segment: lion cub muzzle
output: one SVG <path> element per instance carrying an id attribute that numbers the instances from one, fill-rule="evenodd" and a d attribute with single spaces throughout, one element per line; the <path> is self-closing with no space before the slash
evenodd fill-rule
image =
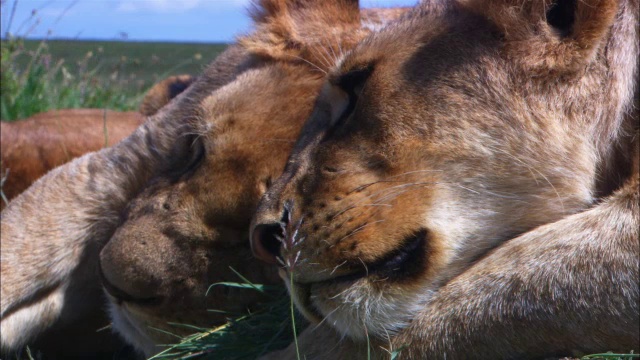
<path id="1" fill-rule="evenodd" d="M 424 264 L 424 255 L 429 230 L 421 228 L 403 239 L 399 248 L 391 252 L 365 267 L 354 272 L 318 282 L 343 282 L 354 281 L 374 274 L 380 277 L 399 280 L 408 277 L 420 271 Z M 252 250 L 255 257 L 269 264 L 280 264 L 282 268 L 279 275 L 284 278 L 287 272 L 295 265 L 297 253 L 292 257 L 290 253 L 296 241 L 304 241 L 305 236 L 298 234 L 299 229 L 294 229 L 294 233 L 291 237 L 287 237 L 287 228 L 290 218 L 290 212 L 285 208 L 281 221 L 273 223 L 264 223 L 256 225 L 253 231 L 251 242 Z"/>
<path id="2" fill-rule="evenodd" d="M 340 331 L 356 338 L 365 336 L 364 326 L 376 334 L 385 332 L 382 327 L 393 330 L 402 327 L 405 322 L 402 315 L 395 319 L 383 319 L 378 316 L 365 316 L 356 321 L 372 305 L 380 315 L 389 312 L 383 309 L 387 301 L 379 299 L 373 292 L 390 290 L 386 293 L 394 298 L 415 292 L 416 285 L 422 283 L 432 251 L 432 234 L 426 227 L 414 226 L 412 231 L 389 233 L 388 241 L 398 245 L 388 249 L 378 244 L 371 246 L 361 241 L 360 236 L 382 224 L 374 212 L 360 212 L 364 207 L 349 211 L 343 211 L 357 203 L 362 204 L 373 192 L 353 192 L 352 196 L 347 196 L 331 205 L 322 203 L 310 208 L 320 207 L 325 210 L 299 212 L 301 199 L 270 203 L 264 202 L 259 218 L 254 224 L 251 239 L 254 256 L 268 263 L 280 265 L 279 275 L 284 281 L 296 305 L 306 318 L 314 322 L 327 321 L 336 325 Z M 370 256 L 373 246 L 381 252 Z M 338 304 L 346 299 L 349 305 L 343 306 Z M 328 229 L 327 234 L 319 229 Z M 406 300 L 408 306 L 412 303 Z"/>
<path id="3" fill-rule="evenodd" d="M 124 302 L 129 303 L 133 303 L 140 306 L 160 304 L 162 296 L 159 292 L 160 279 L 155 278 L 151 269 L 145 269 L 142 261 L 136 261 L 131 258 L 152 253 L 145 246 L 150 240 L 140 236 L 142 234 L 137 234 L 136 241 L 130 241 L 125 252 L 120 251 L 121 247 L 107 245 L 101 253 L 100 260 L 100 274 L 105 291 L 116 300 L 119 305 Z M 132 234 L 123 234 L 128 229 L 123 229 L 118 236 L 111 240 L 113 243 L 118 244 L 120 239 L 125 238 Z M 143 249 L 132 249 L 133 246 L 139 246 Z"/>

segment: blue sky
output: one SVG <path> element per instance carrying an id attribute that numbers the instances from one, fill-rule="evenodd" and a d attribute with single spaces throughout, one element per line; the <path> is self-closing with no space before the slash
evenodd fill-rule
<path id="1" fill-rule="evenodd" d="M 1 29 L 3 37 L 9 26 L 12 34 L 35 38 L 57 38 L 119 40 L 125 39 L 140 41 L 216 42 L 231 42 L 236 34 L 247 31 L 251 26 L 246 9 L 251 0 L 17 0 L 2 0 L 1 17 Z M 419 0 L 361 0 L 361 6 L 368 7 L 407 6 L 414 5 Z M 11 13 L 15 3 L 15 14 L 10 22 Z"/>

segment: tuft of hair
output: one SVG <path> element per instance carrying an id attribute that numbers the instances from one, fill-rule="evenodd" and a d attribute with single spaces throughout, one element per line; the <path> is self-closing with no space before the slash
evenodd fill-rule
<path id="1" fill-rule="evenodd" d="M 250 8 L 250 15 L 255 23 L 255 30 L 249 34 L 238 38 L 238 42 L 251 53 L 260 57 L 266 57 L 276 60 L 311 63 L 324 71 L 328 70 L 342 54 L 343 49 L 351 48 L 369 32 L 361 27 L 359 4 L 357 0 L 255 0 Z"/>

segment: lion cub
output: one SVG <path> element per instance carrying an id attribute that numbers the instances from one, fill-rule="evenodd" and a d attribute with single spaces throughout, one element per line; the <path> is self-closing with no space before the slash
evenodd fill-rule
<path id="1" fill-rule="evenodd" d="M 364 40 L 332 69 L 281 177 L 264 196 L 255 215 L 252 239 L 254 254 L 268 262 L 281 264 L 280 272 L 298 306 L 308 318 L 329 327 L 346 338 L 344 354 L 359 349 L 348 344 L 374 344 L 373 349 L 399 350 L 399 358 L 534 358 L 578 352 L 625 351 L 639 348 L 638 173 L 619 191 L 593 208 L 604 188 L 615 188 L 629 175 L 631 142 L 638 129 L 638 115 L 629 115 L 637 85 L 638 47 L 638 0 L 588 1 L 467 0 L 446 2 L 426 1 L 402 20 Z M 313 329 L 304 336 L 311 357 L 336 358 L 328 343 L 315 345 Z"/>
<path id="2" fill-rule="evenodd" d="M 248 239 L 250 220 L 258 200 L 281 170 L 304 121 L 309 115 L 332 60 L 370 32 L 367 26 L 388 21 L 403 12 L 396 9 L 359 12 L 358 1 L 338 0 L 325 1 L 263 0 L 253 9 L 256 31 L 242 37 L 177 99 L 118 146 L 79 159 L 44 177 L 5 210 L 2 221 L 2 351 L 11 351 L 35 338 L 40 331 L 93 314 L 103 303 L 96 294 L 104 288 L 114 330 L 148 357 L 162 349 L 159 345 L 177 341 L 166 333 L 183 334 L 194 331 L 173 323 L 212 327 L 226 322 L 227 314 L 206 310 L 211 309 L 229 313 L 243 312 L 262 299 L 250 291 L 213 286 L 207 295 L 207 288 L 214 283 L 238 280 L 232 268 L 258 284 L 279 281 L 273 267 L 253 260 Z M 61 344 L 54 342 L 49 349 L 55 354 L 65 353 Z M 64 312 L 73 307 L 76 313 Z"/>
<path id="3" fill-rule="evenodd" d="M 165 333 L 185 335 L 194 331 L 170 323 L 187 324 L 203 327 L 225 324 L 230 313 L 243 313 L 264 299 L 254 291 L 209 285 L 238 280 L 237 271 L 254 283 L 269 284 L 279 281 L 274 267 L 252 259 L 249 241 L 250 220 L 260 197 L 282 171 L 288 155 L 304 121 L 309 116 L 332 57 L 352 47 L 369 32 L 363 25 L 371 21 L 380 22 L 396 16 L 399 10 L 379 10 L 360 13 L 357 1 L 284 1 L 266 0 L 259 2 L 252 13 L 256 28 L 254 32 L 238 39 L 239 47 L 246 55 L 234 80 L 192 104 L 194 114 L 200 121 L 193 147 L 200 156 L 181 172 L 156 177 L 129 205 L 124 213 L 123 221 L 101 253 L 100 261 L 103 283 L 109 299 L 109 312 L 116 330 L 148 356 L 157 352 L 159 344 L 174 342 L 175 338 Z M 207 309 L 224 310 L 215 313 Z"/>

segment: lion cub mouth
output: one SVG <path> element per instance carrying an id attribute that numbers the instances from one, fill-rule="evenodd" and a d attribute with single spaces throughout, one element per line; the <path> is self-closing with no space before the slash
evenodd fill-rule
<path id="1" fill-rule="evenodd" d="M 400 246 L 380 259 L 369 264 L 363 264 L 362 269 L 352 273 L 338 276 L 325 280 L 307 283 L 291 282 L 291 274 L 283 268 L 280 269 L 279 275 L 285 282 L 294 301 L 302 313 L 311 321 L 320 322 L 324 317 L 321 311 L 313 303 L 317 301 L 323 301 L 322 289 L 338 286 L 348 286 L 362 279 L 371 279 L 376 282 L 383 281 L 401 282 L 411 280 L 420 274 L 424 269 L 428 232 L 425 228 L 421 228 L 403 239 Z"/>
<path id="2" fill-rule="evenodd" d="M 392 281 L 401 281 L 410 279 L 417 275 L 423 268 L 423 264 L 425 257 L 425 250 L 428 231 L 423 228 L 404 238 L 399 247 L 393 251 L 385 255 L 379 260 L 367 265 L 361 270 L 355 273 L 337 277 L 327 281 L 355 281 L 368 276 L 374 276 L 378 279 L 384 279 Z"/>
<path id="3" fill-rule="evenodd" d="M 114 301 L 118 305 L 122 305 L 123 302 L 132 303 L 141 306 L 153 306 L 162 303 L 163 297 L 135 297 L 122 290 L 116 286 L 112 284 L 104 274 L 102 270 L 100 269 L 99 273 L 102 283 L 103 288 L 106 292 Z"/>
<path id="4" fill-rule="evenodd" d="M 292 282 L 288 272 L 283 268 L 279 268 L 279 275 L 284 281 L 288 291 L 298 310 L 309 320 L 313 322 L 319 323 L 324 317 L 318 309 L 313 304 L 311 297 L 311 288 L 314 283 L 299 283 L 294 281 Z"/>

